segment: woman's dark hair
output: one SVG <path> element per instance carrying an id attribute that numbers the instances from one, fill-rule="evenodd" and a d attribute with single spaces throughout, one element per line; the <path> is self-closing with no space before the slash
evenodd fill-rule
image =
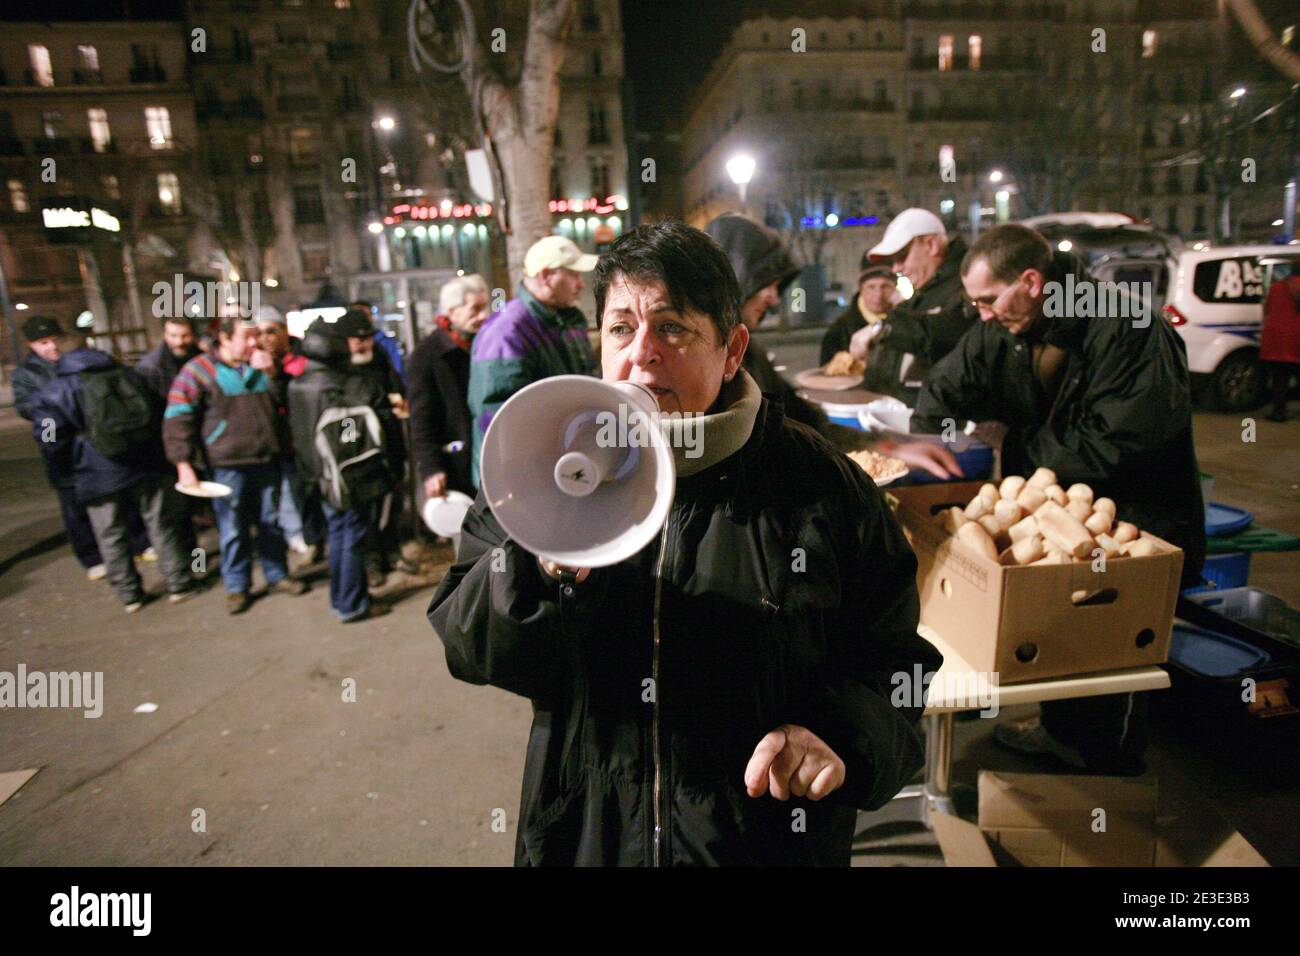
<path id="1" fill-rule="evenodd" d="M 655 280 L 663 282 L 673 307 L 682 313 L 691 308 L 708 315 L 720 332 L 720 340 L 725 345 L 732 331 L 740 322 L 741 295 L 737 279 L 726 254 L 708 234 L 675 219 L 667 219 L 656 223 L 642 225 L 618 238 L 607 253 L 601 256 L 595 270 L 594 290 L 598 328 L 602 321 L 606 295 L 612 282 L 619 275 L 641 282 Z"/>

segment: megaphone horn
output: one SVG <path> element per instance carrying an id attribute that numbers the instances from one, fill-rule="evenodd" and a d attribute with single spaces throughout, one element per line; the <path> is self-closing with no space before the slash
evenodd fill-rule
<path id="1" fill-rule="evenodd" d="M 603 567 L 627 559 L 645 547 L 662 529 L 671 507 L 676 475 L 671 451 L 655 420 L 659 408 L 652 392 L 631 382 L 609 383 L 586 376 L 556 376 L 531 384 L 512 396 L 496 413 L 485 435 L 480 458 L 480 478 L 485 498 L 504 531 L 523 548 L 555 563 L 573 567 Z"/>

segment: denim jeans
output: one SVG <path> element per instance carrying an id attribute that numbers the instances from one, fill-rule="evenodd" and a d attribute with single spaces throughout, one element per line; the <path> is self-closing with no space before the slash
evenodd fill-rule
<path id="1" fill-rule="evenodd" d="M 229 496 L 212 499 L 220 536 L 222 578 L 227 592 L 247 594 L 251 585 L 252 555 L 251 530 L 254 524 L 258 527 L 257 540 L 263 571 L 269 585 L 288 577 L 285 540 L 279 522 L 280 462 L 234 468 L 213 467 L 213 480 L 233 488 Z"/>
<path id="2" fill-rule="evenodd" d="M 364 544 L 367 532 L 367 520 L 361 512 L 350 510 L 338 510 L 322 500 L 328 532 L 327 546 L 330 581 L 330 603 L 334 614 L 343 621 L 349 621 L 366 613 L 371 602 L 367 588 Z"/>
<path id="3" fill-rule="evenodd" d="M 282 473 L 280 489 L 280 505 L 279 514 L 282 533 L 287 540 L 304 534 L 303 520 L 301 516 L 302 507 L 300 486 L 295 462 L 287 457 L 282 463 Z"/>

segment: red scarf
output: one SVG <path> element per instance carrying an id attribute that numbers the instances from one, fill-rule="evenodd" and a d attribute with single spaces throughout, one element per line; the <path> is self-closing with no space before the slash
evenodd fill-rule
<path id="1" fill-rule="evenodd" d="M 448 317 L 440 314 L 435 317 L 435 321 L 438 326 L 447 333 L 457 346 L 467 351 L 471 350 L 471 340 L 464 336 L 453 327 Z"/>

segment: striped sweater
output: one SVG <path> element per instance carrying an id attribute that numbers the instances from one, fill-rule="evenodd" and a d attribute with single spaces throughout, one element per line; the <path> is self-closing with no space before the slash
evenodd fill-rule
<path id="1" fill-rule="evenodd" d="M 545 378 L 567 374 L 595 375 L 597 364 L 588 339 L 586 319 L 576 307 L 555 311 L 540 303 L 521 283 L 517 290 L 517 297 L 484 323 L 473 342 L 469 378 L 469 404 L 473 426 L 472 480 L 478 486 L 482 442 L 492 418 L 504 402 L 523 387 Z"/>
<path id="2" fill-rule="evenodd" d="M 187 462 L 196 467 L 240 467 L 276 461 L 288 445 L 286 428 L 266 375 L 248 365 L 234 367 L 204 354 L 187 362 L 170 385 L 163 425 L 164 446 L 168 460 L 174 464 Z"/>

